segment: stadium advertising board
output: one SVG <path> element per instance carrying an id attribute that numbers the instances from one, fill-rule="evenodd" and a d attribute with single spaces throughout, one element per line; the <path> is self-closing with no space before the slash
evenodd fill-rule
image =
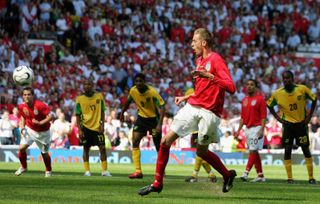
<path id="1" fill-rule="evenodd" d="M 80 149 L 69 150 L 65 149 L 65 150 L 60 149 L 58 150 L 50 150 L 50 153 L 53 163 L 78 163 L 83 162 L 82 157 L 82 150 Z M 194 162 L 195 152 L 190 150 L 186 151 L 176 150 L 170 150 L 169 164 L 193 164 Z M 233 153 L 222 153 L 218 152 L 218 154 L 222 160 L 226 165 L 245 165 L 247 162 L 248 154 L 239 152 Z M 108 163 L 124 164 L 128 164 L 132 163 L 131 151 L 117 151 L 107 150 L 108 158 Z M 261 153 L 262 165 L 268 165 L 283 166 L 283 154 Z M 17 148 L 5 148 L 1 147 L 0 150 L 0 162 L 19 162 L 18 155 L 17 156 L 18 150 Z M 156 152 L 152 150 L 141 150 L 141 160 L 142 164 L 155 164 L 157 156 Z M 28 158 L 28 162 L 42 162 L 42 157 L 38 149 L 29 149 L 27 152 Z M 297 164 L 304 165 L 304 158 L 303 154 L 293 154 L 292 159 L 292 164 Z M 98 163 L 100 162 L 98 150 L 95 150 L 90 153 L 90 163 Z M 313 155 L 314 164 L 320 166 L 320 154 L 315 154 L 317 155 Z"/>

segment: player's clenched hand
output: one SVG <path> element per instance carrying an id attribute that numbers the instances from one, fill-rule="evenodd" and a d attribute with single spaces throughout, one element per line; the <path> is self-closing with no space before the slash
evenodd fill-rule
<path id="1" fill-rule="evenodd" d="M 175 104 L 178 105 L 182 102 L 188 98 L 185 96 L 178 96 L 180 97 L 175 97 Z"/>
<path id="2" fill-rule="evenodd" d="M 35 124 L 40 125 L 40 121 L 36 120 L 37 119 L 32 119 L 32 122 Z"/>
<path id="3" fill-rule="evenodd" d="M 193 70 L 191 73 L 193 76 L 194 77 L 209 78 L 208 79 L 212 80 L 214 79 L 214 75 L 207 71 L 208 70 L 203 69 L 201 70 Z"/>
<path id="4" fill-rule="evenodd" d="M 261 139 L 263 136 L 263 128 L 261 128 L 258 133 L 258 139 Z"/>
<path id="5" fill-rule="evenodd" d="M 80 128 L 78 133 L 79 135 L 79 139 L 82 140 L 84 136 L 83 132 Z"/>

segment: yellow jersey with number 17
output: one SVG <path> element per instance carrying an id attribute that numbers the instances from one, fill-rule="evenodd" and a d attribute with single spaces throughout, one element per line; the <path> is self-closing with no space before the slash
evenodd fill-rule
<path id="1" fill-rule="evenodd" d="M 101 119 L 101 111 L 105 111 L 106 107 L 104 98 L 102 94 L 98 92 L 96 92 L 91 96 L 89 97 L 85 95 L 81 95 L 76 98 L 76 107 L 75 111 L 76 115 L 80 115 L 81 117 L 81 121 L 82 125 L 91 130 L 95 131 L 99 131 L 100 123 L 100 121 L 102 121 L 105 119 Z"/>
<path id="2" fill-rule="evenodd" d="M 316 100 L 316 95 L 312 93 L 310 89 L 304 85 L 296 84 L 292 92 L 287 92 L 284 87 L 277 89 L 268 100 L 266 104 L 270 107 L 273 107 L 277 105 L 280 111 L 280 116 L 283 120 L 294 123 L 302 122 L 305 118 L 307 113 L 306 112 L 306 104 L 308 99 L 312 101 Z"/>

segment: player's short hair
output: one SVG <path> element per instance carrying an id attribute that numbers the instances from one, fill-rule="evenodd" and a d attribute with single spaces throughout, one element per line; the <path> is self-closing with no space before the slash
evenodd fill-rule
<path id="1" fill-rule="evenodd" d="M 288 70 L 286 70 L 282 73 L 282 77 L 284 74 L 289 74 L 292 79 L 294 79 L 294 75 L 292 71 Z"/>
<path id="2" fill-rule="evenodd" d="M 27 90 L 28 91 L 30 91 L 33 96 L 34 94 L 34 89 L 33 91 L 32 87 L 26 86 L 28 87 L 24 87 L 22 91 L 22 93 Z"/>
<path id="3" fill-rule="evenodd" d="M 136 80 L 138 78 L 143 79 L 141 80 L 145 81 L 145 75 L 143 73 L 139 73 L 135 75 L 134 80 Z"/>
<path id="4" fill-rule="evenodd" d="M 251 78 L 246 81 L 252 81 L 254 83 L 255 87 L 258 87 L 258 83 L 255 79 Z"/>
<path id="5" fill-rule="evenodd" d="M 204 28 L 199 28 L 195 30 L 194 34 L 198 34 L 202 40 L 206 41 L 209 47 L 211 48 L 213 45 L 213 37 L 209 30 L 208 30 Z"/>
<path id="6" fill-rule="evenodd" d="M 94 83 L 94 77 L 92 76 L 87 77 L 89 78 L 85 78 L 85 81 L 91 84 L 92 86 Z"/>

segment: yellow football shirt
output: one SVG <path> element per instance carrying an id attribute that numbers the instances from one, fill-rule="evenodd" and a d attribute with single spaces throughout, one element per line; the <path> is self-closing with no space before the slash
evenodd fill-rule
<path id="1" fill-rule="evenodd" d="M 99 131 L 100 123 L 103 119 L 101 119 L 101 111 L 105 111 L 106 107 L 104 98 L 102 94 L 98 92 L 96 92 L 90 97 L 89 97 L 85 95 L 81 95 L 76 98 L 76 109 L 75 111 L 76 115 L 80 115 L 82 124 L 83 125 L 87 128 L 94 131 Z"/>
<path id="2" fill-rule="evenodd" d="M 164 105 L 165 103 L 161 96 L 160 95 L 152 86 L 148 85 L 147 84 L 147 88 L 144 93 L 140 93 L 136 86 L 133 86 L 130 90 L 128 98 L 129 102 L 134 101 L 137 107 L 138 111 L 138 115 L 145 118 L 158 117 L 159 117 L 159 107 Z"/>
<path id="3" fill-rule="evenodd" d="M 280 117 L 285 120 L 289 122 L 295 123 L 300 122 L 304 120 L 306 116 L 306 104 L 308 99 L 312 101 L 316 100 L 316 95 L 312 93 L 310 89 L 307 87 L 303 85 L 297 84 L 294 88 L 292 92 L 287 92 L 284 88 L 284 87 L 277 89 L 268 100 L 266 104 L 270 107 L 273 107 L 277 105 L 280 111 Z"/>

